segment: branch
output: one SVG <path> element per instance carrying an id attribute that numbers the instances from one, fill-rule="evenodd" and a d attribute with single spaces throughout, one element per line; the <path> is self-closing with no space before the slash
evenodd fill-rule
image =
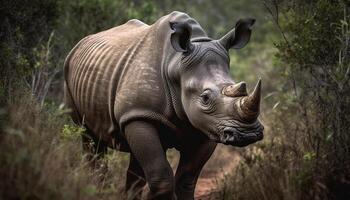
<path id="1" fill-rule="evenodd" d="M 286 43 L 290 50 L 291 50 L 289 41 L 288 40 L 284 32 L 279 23 L 279 14 L 278 3 L 274 0 L 272 2 L 273 5 L 275 9 L 275 13 L 277 14 L 274 14 L 274 12 L 270 7 L 266 1 L 267 0 L 262 0 L 262 2 L 267 11 L 269 12 L 271 16 L 273 21 L 277 27 Z"/>

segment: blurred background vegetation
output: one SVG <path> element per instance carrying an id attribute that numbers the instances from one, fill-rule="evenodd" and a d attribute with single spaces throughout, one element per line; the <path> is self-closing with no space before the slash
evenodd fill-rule
<path id="1" fill-rule="evenodd" d="M 350 199 L 350 27 L 350 2 L 346 0 L 312 0 L 308 1 L 294 0 L 287 1 L 283 0 L 174 0 L 132 1 L 112 0 L 11 0 L 0 1 L 0 174 L 0 199 L 103 199 L 128 198 L 121 195 L 128 157 L 122 153 L 111 152 L 108 157 L 109 172 L 105 178 L 100 182 L 99 173 L 91 170 L 81 150 L 80 138 L 83 128 L 73 125 L 61 104 L 63 80 L 62 68 L 65 57 L 71 48 L 84 36 L 121 24 L 134 17 L 150 24 L 160 17 L 174 10 L 186 12 L 198 21 L 212 38 L 218 38 L 231 29 L 239 18 L 254 17 L 257 21 L 250 44 L 244 49 L 231 52 L 231 71 L 235 81 L 245 81 L 252 86 L 258 77 L 262 78 L 264 91 L 261 119 L 266 127 L 266 136 L 263 141 L 243 149 L 236 149 L 241 157 L 239 166 L 219 182 L 217 198 L 228 199 Z"/>

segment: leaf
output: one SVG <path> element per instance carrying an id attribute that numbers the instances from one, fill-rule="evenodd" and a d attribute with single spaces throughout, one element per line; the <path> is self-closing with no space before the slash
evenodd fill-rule
<path id="1" fill-rule="evenodd" d="M 277 108 L 277 107 L 280 103 L 280 101 L 279 101 L 273 106 L 272 110 L 273 108 L 273 110 Z"/>
<path id="2" fill-rule="evenodd" d="M 330 141 L 333 135 L 334 134 L 330 133 L 328 135 L 327 133 L 326 140 L 327 142 Z"/>
<path id="3" fill-rule="evenodd" d="M 313 152 L 308 152 L 304 154 L 303 159 L 307 161 L 309 161 L 313 160 L 316 156 L 317 155 Z"/>
<path id="4" fill-rule="evenodd" d="M 347 26 L 349 24 L 344 20 L 340 20 L 340 23 L 343 25 Z"/>

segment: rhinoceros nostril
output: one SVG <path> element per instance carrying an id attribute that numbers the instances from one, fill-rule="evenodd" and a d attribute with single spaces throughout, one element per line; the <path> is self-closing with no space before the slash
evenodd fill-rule
<path id="1" fill-rule="evenodd" d="M 234 132 L 235 131 L 231 128 L 225 128 L 224 131 L 223 130 L 225 136 L 233 136 Z"/>
<path id="2" fill-rule="evenodd" d="M 224 129 L 223 133 L 222 142 L 224 143 L 229 142 L 233 142 L 235 139 L 235 135 L 234 137 L 235 130 L 232 128 L 228 127 Z"/>

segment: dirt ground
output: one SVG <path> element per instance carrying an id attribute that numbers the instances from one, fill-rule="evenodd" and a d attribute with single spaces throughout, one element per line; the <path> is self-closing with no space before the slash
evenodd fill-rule
<path id="1" fill-rule="evenodd" d="M 203 200 L 216 199 L 214 194 L 218 192 L 217 186 L 227 173 L 231 173 L 238 164 L 240 159 L 238 152 L 234 150 L 233 146 L 227 146 L 219 144 L 214 153 L 202 171 L 196 187 L 195 194 L 195 200 Z"/>
<path id="2" fill-rule="evenodd" d="M 217 148 L 210 159 L 207 163 L 202 171 L 200 176 L 198 180 L 195 192 L 195 200 L 209 200 L 215 199 L 215 195 L 218 191 L 217 187 L 223 177 L 228 173 L 232 172 L 238 164 L 240 159 L 239 154 L 232 146 L 228 146 L 220 144 L 218 144 Z M 167 155 L 168 157 L 174 170 L 175 170 L 177 165 L 178 159 L 178 152 L 173 151 Z"/>

